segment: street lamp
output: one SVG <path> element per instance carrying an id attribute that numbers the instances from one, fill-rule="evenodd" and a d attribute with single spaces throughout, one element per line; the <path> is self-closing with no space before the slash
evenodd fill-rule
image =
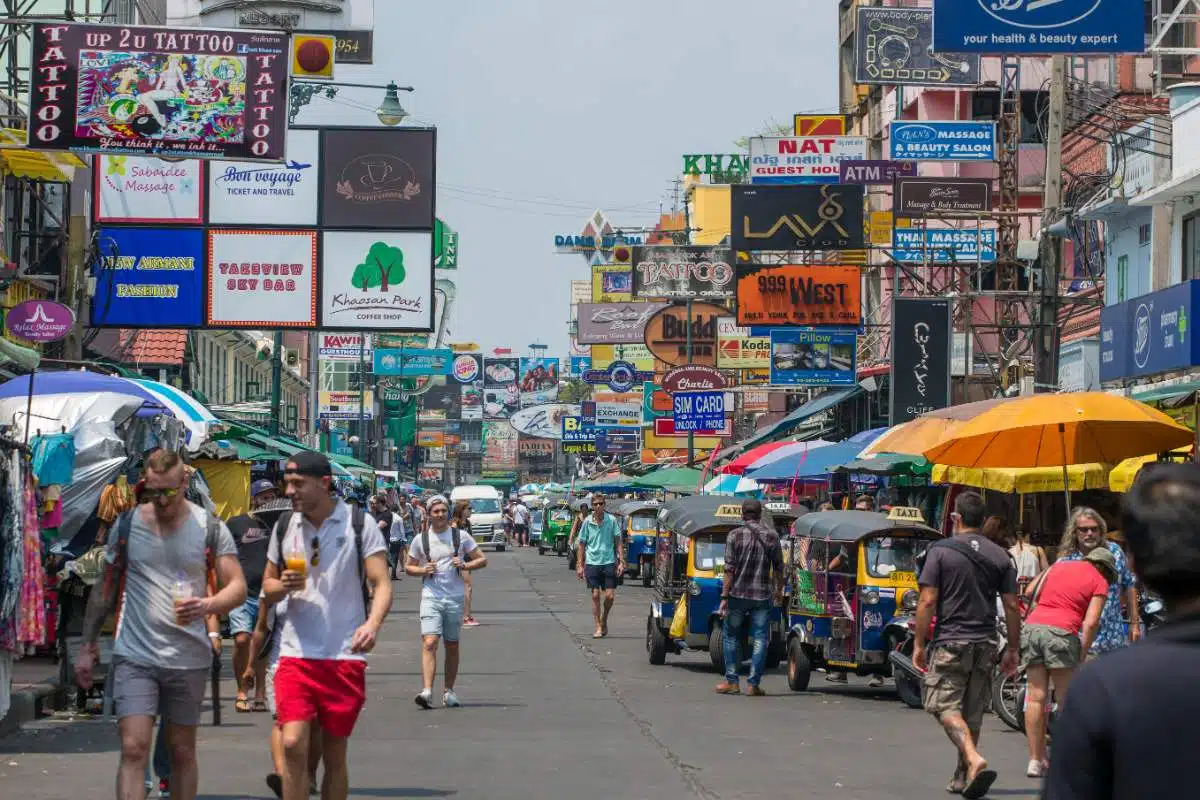
<path id="1" fill-rule="evenodd" d="M 395 82 L 389 82 L 386 88 L 384 99 L 376 110 L 377 117 L 382 124 L 388 126 L 395 126 L 400 124 L 408 115 L 406 111 L 402 106 L 398 97 L 398 92 L 400 88 Z M 407 87 L 411 92 L 411 87 Z"/>
<path id="2" fill-rule="evenodd" d="M 375 113 L 381 124 L 391 127 L 398 125 L 409 115 L 400 103 L 398 96 L 399 91 L 412 92 L 416 90 L 411 86 L 401 86 L 392 80 L 386 85 L 316 81 L 293 79 L 291 83 L 289 110 L 289 124 L 293 124 L 300 110 L 309 104 L 314 96 L 323 95 L 328 99 L 336 97 L 339 88 L 360 88 L 385 90 L 385 95 Z"/>

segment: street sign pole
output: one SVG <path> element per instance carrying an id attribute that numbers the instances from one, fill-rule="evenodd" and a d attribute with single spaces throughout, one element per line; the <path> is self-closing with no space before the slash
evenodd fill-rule
<path id="1" fill-rule="evenodd" d="M 686 323 L 686 331 L 687 363 L 691 364 L 693 360 L 693 321 L 692 316 L 693 302 L 691 296 L 687 300 Z M 694 431 L 688 430 L 688 466 L 692 467 L 695 457 L 695 440 Z"/>

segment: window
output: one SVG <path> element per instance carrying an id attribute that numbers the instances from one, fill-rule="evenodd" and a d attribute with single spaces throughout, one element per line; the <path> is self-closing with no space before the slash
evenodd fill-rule
<path id="1" fill-rule="evenodd" d="M 1138 227 L 1138 242 L 1139 246 L 1145 246 L 1150 244 L 1152 227 L 1150 223 L 1146 223 Z"/>
<path id="2" fill-rule="evenodd" d="M 1116 269 L 1116 303 L 1124 302 L 1127 298 L 1128 286 L 1128 271 L 1129 259 L 1128 255 L 1122 255 L 1118 257 Z"/>
<path id="3" fill-rule="evenodd" d="M 1200 213 L 1194 213 L 1185 217 L 1183 221 L 1182 242 L 1182 280 L 1186 281 L 1200 277 Z"/>

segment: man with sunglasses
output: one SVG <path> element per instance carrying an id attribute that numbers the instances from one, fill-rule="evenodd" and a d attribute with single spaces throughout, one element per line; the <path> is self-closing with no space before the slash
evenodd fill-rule
<path id="1" fill-rule="evenodd" d="M 225 524 L 185 498 L 188 479 L 180 454 L 160 449 L 147 455 L 145 478 L 138 495 L 140 505 L 117 520 L 110 530 L 106 559 L 109 565 L 103 583 L 91 592 L 83 626 L 83 644 L 74 668 L 80 687 L 91 687 L 100 629 L 121 594 L 123 603 L 114 646 L 111 678 L 118 717 L 121 752 L 117 788 L 117 800 L 140 800 L 145 796 L 144 773 L 157 714 L 165 716 L 171 755 L 171 789 L 174 797 L 193 800 L 197 794 L 196 729 L 200 720 L 200 708 L 214 652 L 204 618 L 228 613 L 244 603 L 247 591 L 232 535 Z M 209 565 L 216 575 L 219 592 L 207 595 Z"/>
<path id="2" fill-rule="evenodd" d="M 348 794 L 347 744 L 365 701 L 366 654 L 371 651 L 392 602 L 386 543 L 374 519 L 333 496 L 332 466 L 323 454 L 301 451 L 288 460 L 284 472 L 287 496 L 292 502 L 293 512 L 281 518 L 273 529 L 263 583 L 264 596 L 272 604 L 287 598 L 287 612 L 280 632 L 280 655 L 275 676 L 277 724 L 281 726 L 286 768 L 283 777 L 283 800 L 303 800 L 309 795 L 309 732 L 315 723 L 322 729 L 323 799 L 344 800 Z M 366 589 L 369 584 L 371 596 L 368 614 Z"/>
<path id="3" fill-rule="evenodd" d="M 596 628 L 592 638 L 601 638 L 608 635 L 608 618 L 615 600 L 615 592 L 619 577 L 625 570 L 625 549 L 621 527 L 614 517 L 605 512 L 606 502 L 604 495 L 596 494 L 591 501 L 592 514 L 581 523 L 576 544 L 577 551 L 576 564 L 577 574 L 580 580 L 586 580 L 592 595 L 593 616 Z"/>

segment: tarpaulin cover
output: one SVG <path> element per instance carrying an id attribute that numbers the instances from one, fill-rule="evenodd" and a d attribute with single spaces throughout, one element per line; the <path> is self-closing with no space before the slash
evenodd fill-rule
<path id="1" fill-rule="evenodd" d="M 208 459 L 197 459 L 193 465 L 202 473 L 210 491 L 213 502 L 220 517 L 227 520 L 232 517 L 247 513 L 249 509 L 251 462 L 241 461 L 219 461 Z"/>

